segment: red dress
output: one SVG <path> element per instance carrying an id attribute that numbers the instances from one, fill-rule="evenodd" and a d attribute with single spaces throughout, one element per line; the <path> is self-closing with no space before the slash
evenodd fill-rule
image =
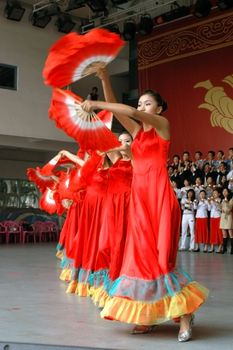
<path id="1" fill-rule="evenodd" d="M 108 290 L 112 282 L 119 276 L 122 263 L 125 245 L 129 213 L 129 206 L 132 177 L 132 168 L 131 161 L 126 161 L 120 158 L 109 170 L 107 195 L 103 222 L 100 234 L 99 244 L 95 272 L 92 277 L 93 281 L 92 300 L 102 308 L 108 295 Z"/>
<path id="2" fill-rule="evenodd" d="M 195 229 L 195 243 L 200 244 L 200 243 L 207 244 L 209 243 L 209 239 L 208 224 L 208 217 L 204 218 L 196 218 Z"/>
<path id="3" fill-rule="evenodd" d="M 79 167 L 76 167 L 68 173 L 63 173 L 59 178 L 59 183 L 56 195 L 57 202 L 60 202 L 62 205 L 62 201 L 67 200 L 72 200 L 73 204 L 69 208 L 67 211 L 66 218 L 61 231 L 59 241 L 57 248 L 58 251 L 62 251 L 65 247 L 69 250 L 68 246 L 70 246 L 74 237 L 77 231 L 77 225 L 79 213 L 81 206 L 81 202 L 79 196 L 77 195 L 80 190 L 80 184 Z M 75 231 L 72 230 L 75 229 Z"/>
<path id="4" fill-rule="evenodd" d="M 161 138 L 153 128 L 145 132 L 142 128 L 138 133 L 132 144 L 133 164 L 133 174 L 129 218 L 129 226 L 123 262 L 119 278 L 114 282 L 110 291 L 111 299 L 107 301 L 103 310 L 101 316 L 108 319 L 113 319 L 129 323 L 148 325 L 159 323 L 193 312 L 202 304 L 207 295 L 207 290 L 196 282 L 192 281 L 187 273 L 175 268 L 179 237 L 180 217 L 180 208 L 170 183 L 167 171 L 166 164 L 170 142 Z"/>
<path id="5" fill-rule="evenodd" d="M 90 276 L 95 270 L 99 239 L 100 232 L 103 219 L 104 208 L 106 196 L 108 177 L 108 169 L 97 169 L 93 174 L 88 176 L 87 183 L 86 192 L 81 211 L 77 234 L 74 240 L 74 248 L 73 246 L 74 255 L 72 279 L 67 291 L 69 293 L 75 293 L 81 296 L 86 296 L 89 294 L 90 282 Z"/>

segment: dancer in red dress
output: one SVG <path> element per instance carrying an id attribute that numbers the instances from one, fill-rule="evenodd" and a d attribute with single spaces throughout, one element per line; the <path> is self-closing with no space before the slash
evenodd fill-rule
<path id="1" fill-rule="evenodd" d="M 180 328 L 178 340 L 182 342 L 191 339 L 193 314 L 205 300 L 208 293 L 204 287 L 191 279 L 187 273 L 175 267 L 179 239 L 180 215 L 179 204 L 171 187 L 166 168 L 170 139 L 169 124 L 168 120 L 160 115 L 166 108 L 166 104 L 158 93 L 147 91 L 139 99 L 138 109 L 121 104 L 96 101 L 86 101 L 82 102 L 82 108 L 89 112 L 96 109 L 106 109 L 112 112 L 132 136 L 134 140 L 132 145 L 133 163 L 133 175 L 130 206 L 129 226 L 124 258 L 119 278 L 114 283 L 110 291 L 111 299 L 107 301 L 103 310 L 101 316 L 108 319 L 137 324 L 133 333 L 143 333 L 151 331 L 151 326 L 171 319 L 180 318 Z M 104 88 L 112 89 L 105 75 Z M 138 120 L 140 124 L 134 120 Z"/>
<path id="2" fill-rule="evenodd" d="M 77 165 L 73 168 L 72 168 L 67 179 L 63 182 L 68 182 L 66 186 L 62 186 L 63 190 L 60 195 L 70 202 L 65 221 L 62 228 L 61 234 L 61 238 L 59 241 L 59 248 L 58 252 L 62 252 L 62 258 L 61 265 L 62 271 L 60 275 L 60 280 L 70 281 L 71 279 L 72 267 L 73 259 L 73 244 L 75 236 L 78 230 L 78 226 L 79 218 L 85 193 L 84 183 L 81 181 L 80 172 L 81 167 L 85 164 L 85 161 L 78 156 L 74 155 L 67 151 L 62 151 L 58 153 L 63 157 L 65 157 L 75 163 Z"/>
<path id="3" fill-rule="evenodd" d="M 93 287 L 91 291 L 93 301 L 100 307 L 104 306 L 105 302 L 108 298 L 108 292 L 113 281 L 119 276 L 122 263 L 125 245 L 129 213 L 129 205 L 131 188 L 132 174 L 132 169 L 131 160 L 125 150 L 121 152 L 121 147 L 112 151 L 115 153 L 119 150 L 122 156 L 110 167 L 108 175 L 108 185 L 105 208 L 103 223 L 101 228 L 98 251 L 96 265 L 96 270 L 92 277 L 93 279 L 92 283 Z M 132 141 L 130 135 L 122 134 L 119 139 L 129 139 L 129 145 Z"/>
<path id="4" fill-rule="evenodd" d="M 65 263 L 67 254 L 67 250 L 69 256 L 70 247 L 72 244 L 73 238 L 77 231 L 78 218 L 79 216 L 82 202 L 82 198 L 80 197 L 79 192 L 83 190 L 80 182 L 79 169 L 83 166 L 85 162 L 79 155 L 83 156 L 82 152 L 78 152 L 77 156 L 70 153 L 70 152 L 64 150 L 59 152 L 58 156 L 65 159 L 73 165 L 67 169 L 67 171 L 62 173 L 61 177 L 59 179 L 59 184 L 55 198 L 57 201 L 57 203 L 63 203 L 67 210 L 66 218 L 61 231 L 58 245 L 57 246 L 57 256 L 63 260 L 63 269 L 65 268 Z M 61 275 L 61 280 L 66 279 L 65 277 Z M 63 274 L 66 272 L 63 270 Z"/>
<path id="5" fill-rule="evenodd" d="M 81 211 L 77 233 L 74 242 L 73 251 L 74 257 L 72 279 L 66 293 L 74 293 L 80 296 L 88 296 L 91 285 L 90 281 L 90 277 L 95 270 L 96 264 L 96 258 L 98 250 L 99 238 L 101 228 L 103 220 L 103 216 L 105 204 L 107 188 L 109 165 L 104 162 L 102 157 L 94 153 L 86 164 L 82 169 L 82 176 L 85 180 L 86 184 L 86 192 Z"/>

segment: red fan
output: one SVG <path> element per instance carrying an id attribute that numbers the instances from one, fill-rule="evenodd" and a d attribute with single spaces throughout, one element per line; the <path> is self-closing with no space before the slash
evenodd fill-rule
<path id="1" fill-rule="evenodd" d="M 106 110 L 102 110 L 102 111 L 98 113 L 98 116 L 101 120 L 106 125 L 109 130 L 111 130 L 113 117 L 113 113 Z"/>
<path id="2" fill-rule="evenodd" d="M 29 180 L 35 183 L 35 184 L 39 189 L 42 192 L 44 192 L 47 188 L 54 189 L 55 185 L 56 187 L 56 182 L 49 176 L 43 176 L 41 173 L 41 169 L 38 167 L 34 168 L 36 169 L 30 168 L 28 168 L 27 171 L 27 175 Z"/>
<path id="3" fill-rule="evenodd" d="M 50 214 L 54 214 L 57 210 L 57 204 L 53 197 L 54 191 L 50 190 L 52 189 L 47 188 L 40 198 L 39 205 L 41 209 L 49 213 Z"/>
<path id="4" fill-rule="evenodd" d="M 80 35 L 76 33 L 71 33 L 64 36 L 55 43 L 50 50 L 43 70 L 43 76 L 46 84 L 56 87 L 64 87 L 90 74 L 97 72 L 99 68 L 106 66 L 111 61 L 115 58 L 124 45 L 126 43 L 116 34 L 103 29 L 97 29 L 90 30 L 86 35 Z"/>
<path id="5" fill-rule="evenodd" d="M 68 90 L 54 89 L 53 92 L 52 100 L 49 111 L 50 118 L 56 122 L 57 127 L 63 130 L 80 144 L 81 148 L 85 150 L 96 150 L 105 151 L 112 148 L 118 147 L 120 144 L 115 135 L 109 130 L 101 119 L 102 118 L 109 121 L 112 119 L 112 114 L 106 111 L 103 111 L 96 115 L 94 112 L 88 113 L 83 110 L 80 103 L 80 98 Z"/>
<path id="6" fill-rule="evenodd" d="M 42 176 L 47 176 L 56 175 L 55 168 L 58 166 L 70 165 L 74 165 L 76 164 L 67 158 L 65 157 L 59 158 L 55 157 L 52 159 L 45 165 L 41 168 L 37 168 Z"/>

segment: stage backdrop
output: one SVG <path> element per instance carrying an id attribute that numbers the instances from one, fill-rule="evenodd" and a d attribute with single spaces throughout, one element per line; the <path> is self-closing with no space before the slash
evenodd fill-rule
<path id="1" fill-rule="evenodd" d="M 158 90 L 168 103 L 168 110 L 164 115 L 171 121 L 171 154 L 178 153 L 188 150 L 193 154 L 197 149 L 206 152 L 210 149 L 227 151 L 228 147 L 233 147 L 233 16 L 233 12 L 217 12 L 204 20 L 198 20 L 192 17 L 172 24 L 157 27 L 149 37 L 138 38 L 138 63 L 140 92 L 149 88 Z"/>

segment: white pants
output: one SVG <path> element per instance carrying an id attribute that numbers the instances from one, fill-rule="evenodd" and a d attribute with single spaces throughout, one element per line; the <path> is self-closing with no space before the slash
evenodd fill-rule
<path id="1" fill-rule="evenodd" d="M 188 230 L 188 226 L 190 230 L 190 236 L 191 234 L 189 248 L 190 250 L 195 248 L 195 239 L 194 241 L 195 235 L 195 224 L 194 215 L 190 213 L 191 214 L 183 214 L 182 221 L 182 230 L 181 245 L 180 249 L 185 249 L 186 247 L 186 241 Z"/>

